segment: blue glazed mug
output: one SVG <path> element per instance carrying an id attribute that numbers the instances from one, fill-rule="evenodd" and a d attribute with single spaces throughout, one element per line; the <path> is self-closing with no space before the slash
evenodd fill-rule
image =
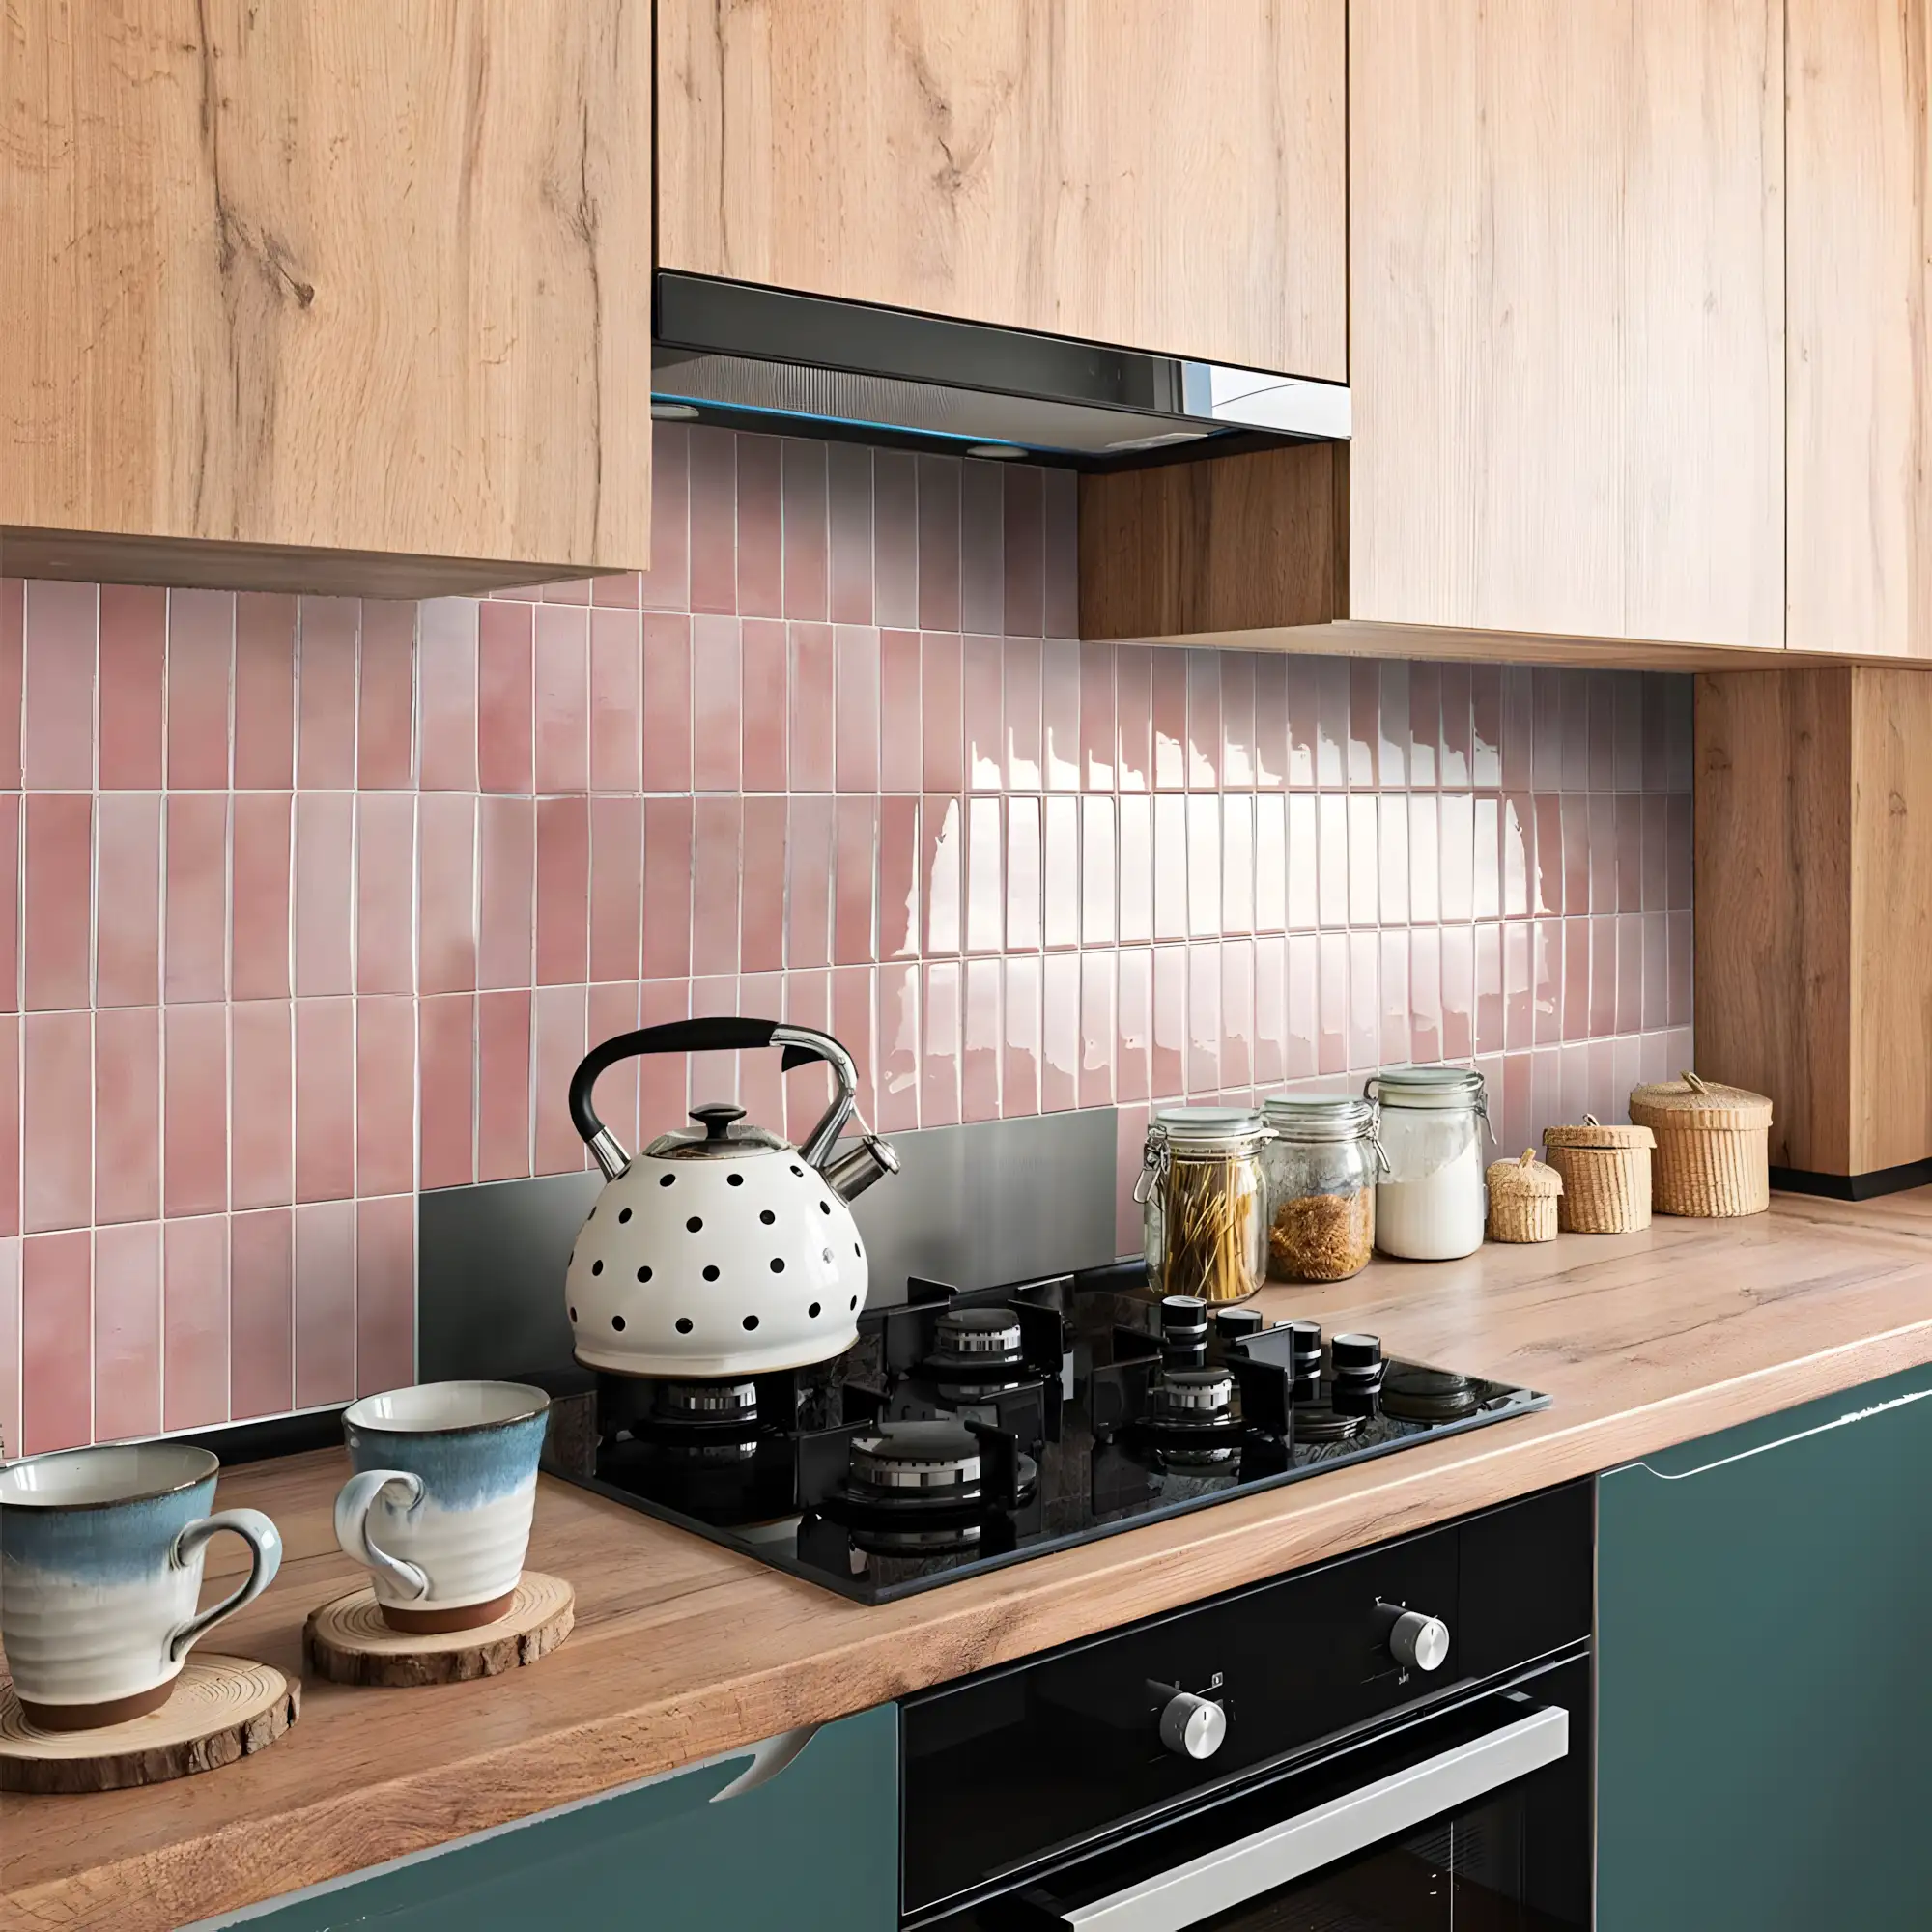
<path id="1" fill-rule="evenodd" d="M 513 1382 L 455 1381 L 418 1385 L 360 1399 L 344 1411 L 345 1435 L 355 1473 L 338 1495 L 333 1518 L 342 1550 L 370 1569 L 379 1611 L 391 1628 L 410 1633 L 441 1633 L 481 1627 L 505 1615 L 522 1573 L 532 1518 L 538 1463 L 546 1431 L 549 1396 L 537 1387 Z"/>
<path id="2" fill-rule="evenodd" d="M 250 1508 L 211 1513 L 219 1463 L 212 1452 L 183 1443 L 156 1442 L 81 1448 L 30 1458 L 0 1467 L 0 1634 L 16 1692 L 28 1721 L 43 1729 L 82 1729 L 126 1721 L 165 1705 L 190 1647 L 217 1624 L 259 1596 L 278 1573 L 282 1543 L 271 1519 Z M 223 1602 L 196 1614 L 207 1543 L 224 1529 L 249 1544 L 253 1560 L 247 1580 Z"/>

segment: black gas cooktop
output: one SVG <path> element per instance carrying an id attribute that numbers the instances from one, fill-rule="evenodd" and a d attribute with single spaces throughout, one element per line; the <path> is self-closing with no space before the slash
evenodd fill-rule
<path id="1" fill-rule="evenodd" d="M 1383 1357 L 1378 1338 L 1293 1321 L 1268 1327 L 1251 1306 L 1211 1311 L 1195 1297 L 1151 1298 L 1138 1262 L 969 1293 L 914 1278 L 906 1303 L 864 1315 L 857 1344 L 831 1364 L 742 1378 L 671 1381 L 579 1372 L 536 1377 L 554 1395 L 546 1465 L 553 1473 L 863 1602 L 878 1602 L 1548 1406 L 1545 1394 Z"/>

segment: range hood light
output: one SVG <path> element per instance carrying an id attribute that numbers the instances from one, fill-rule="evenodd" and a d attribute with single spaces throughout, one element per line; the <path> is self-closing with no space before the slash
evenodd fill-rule
<path id="1" fill-rule="evenodd" d="M 687 421 L 696 420 L 699 413 L 697 408 L 690 403 L 653 399 L 650 412 L 652 419 L 662 421 Z"/>
<path id="2" fill-rule="evenodd" d="M 1009 443 L 980 442 L 968 445 L 963 452 L 967 457 L 988 460 L 1006 461 L 1021 459 L 1026 452 L 1020 447 Z"/>
<path id="3" fill-rule="evenodd" d="M 1202 430 L 1179 429 L 1167 432 L 1107 442 L 1104 446 L 1108 452 L 1126 453 L 1156 449 L 1190 442 L 1204 438 L 1208 432 Z"/>

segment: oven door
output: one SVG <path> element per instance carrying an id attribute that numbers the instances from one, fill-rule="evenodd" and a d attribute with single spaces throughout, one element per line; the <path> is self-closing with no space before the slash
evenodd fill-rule
<path id="1" fill-rule="evenodd" d="M 1064 1932 L 1564 1932 L 1589 1926 L 1592 1884 L 1588 1659 L 1580 1657 L 1372 1737 L 1065 1865 L 1003 1896 L 939 1921 L 948 1928 L 1064 1928 Z"/>

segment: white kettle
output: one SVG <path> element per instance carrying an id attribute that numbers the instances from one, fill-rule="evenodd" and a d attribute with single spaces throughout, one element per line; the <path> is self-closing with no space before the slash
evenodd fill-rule
<path id="1" fill-rule="evenodd" d="M 829 1360 L 853 1345 L 868 1282 L 864 1245 L 846 1203 L 899 1164 L 890 1145 L 858 1122 L 858 1139 L 834 1160 L 832 1152 L 854 1111 L 857 1078 L 851 1056 L 834 1037 L 806 1028 L 758 1018 L 714 1017 L 674 1022 L 617 1036 L 590 1051 L 572 1077 L 571 1117 L 608 1179 L 574 1245 L 565 1286 L 576 1356 L 586 1367 L 640 1377 L 709 1378 L 765 1373 Z M 744 1120 L 742 1108 L 716 1102 L 691 1110 L 698 1127 L 663 1134 L 633 1159 L 595 1115 L 591 1094 L 598 1076 L 616 1062 L 638 1055 L 781 1047 L 785 1069 L 818 1058 L 831 1065 L 838 1091 L 800 1148 Z"/>

